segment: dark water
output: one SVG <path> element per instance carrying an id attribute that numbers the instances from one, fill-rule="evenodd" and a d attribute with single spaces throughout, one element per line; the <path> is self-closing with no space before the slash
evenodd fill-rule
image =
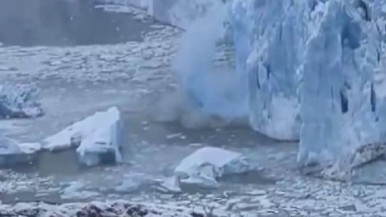
<path id="1" fill-rule="evenodd" d="M 32 46 L 41 45 L 54 46 L 79 45 L 102 44 L 111 44 L 142 39 L 139 33 L 148 28 L 148 26 L 135 19 L 129 14 L 107 12 L 99 8 L 95 8 L 96 3 L 91 0 L 0 0 L 0 42 L 6 45 Z"/>

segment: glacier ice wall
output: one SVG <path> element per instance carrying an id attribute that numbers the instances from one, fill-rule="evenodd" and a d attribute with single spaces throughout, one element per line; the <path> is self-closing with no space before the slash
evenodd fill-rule
<path id="1" fill-rule="evenodd" d="M 249 110 L 250 123 L 254 129 L 270 137 L 282 140 L 298 140 L 299 119 L 298 115 L 299 111 L 299 106 L 296 94 L 297 81 L 296 74 L 297 67 L 301 61 L 301 52 L 303 48 L 304 30 L 300 24 L 305 13 L 300 13 L 303 5 L 289 1 L 264 1 L 244 0 L 242 1 L 235 1 L 232 8 L 234 37 L 238 72 L 243 76 L 248 88 Z"/>
<path id="2" fill-rule="evenodd" d="M 343 1 L 332 0 L 323 2 L 318 2 L 311 13 L 311 20 L 317 21 L 312 27 L 313 31 L 307 42 L 304 61 L 300 70 L 301 79 L 299 89 L 301 100 L 301 115 L 302 119 L 301 136 L 298 159 L 302 163 L 311 163 L 315 161 L 330 162 L 356 151 L 360 147 L 371 144 L 382 143 L 386 141 L 386 130 L 385 125 L 386 112 L 385 89 L 386 85 L 385 50 L 385 28 L 384 15 L 386 3 L 381 1 L 369 0 Z"/>
<path id="3" fill-rule="evenodd" d="M 233 5 L 232 11 L 238 71 L 246 77 L 248 89 L 250 122 L 254 129 L 264 134 L 277 139 L 293 139 L 300 138 L 298 161 L 305 164 L 316 162 L 330 162 L 355 151 L 360 147 L 370 144 L 386 142 L 385 115 L 386 78 L 385 65 L 385 17 L 386 3 L 375 0 L 312 0 L 290 1 L 236 0 Z"/>

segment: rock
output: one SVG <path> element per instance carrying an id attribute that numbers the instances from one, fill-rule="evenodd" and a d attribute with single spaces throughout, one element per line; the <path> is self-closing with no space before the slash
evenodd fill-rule
<path id="1" fill-rule="evenodd" d="M 44 113 L 40 103 L 38 101 L 38 90 L 33 87 L 25 85 L 0 85 L 0 118 L 35 118 L 43 115 Z"/>

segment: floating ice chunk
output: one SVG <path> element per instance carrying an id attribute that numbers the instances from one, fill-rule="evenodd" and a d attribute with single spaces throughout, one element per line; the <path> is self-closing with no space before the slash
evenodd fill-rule
<path id="1" fill-rule="evenodd" d="M 13 140 L 5 138 L 0 138 L 0 166 L 10 166 L 18 164 L 24 164 L 29 163 L 35 159 L 36 158 L 36 154 L 39 150 L 40 152 L 40 147 L 41 147 L 39 143 L 19 143 Z"/>
<path id="2" fill-rule="evenodd" d="M 43 115 L 43 110 L 40 103 L 38 101 L 38 92 L 36 88 L 30 86 L 22 85 L 11 86 L 9 85 L 0 85 L 0 118 L 31 118 L 38 117 Z"/>
<path id="3" fill-rule="evenodd" d="M 93 136 L 97 140 L 99 139 L 97 135 L 93 135 L 94 131 L 95 132 L 99 133 L 99 137 L 103 136 L 103 129 L 107 129 L 113 122 L 120 122 L 115 120 L 118 118 L 119 120 L 119 112 L 117 108 L 113 107 L 107 111 L 101 112 L 96 112 L 95 114 L 75 123 L 56 134 L 45 139 L 43 145 L 43 149 L 51 150 L 55 150 L 72 147 L 76 147 L 80 145 L 82 141 L 88 137 Z M 106 130 L 104 133 L 107 133 Z"/>
<path id="4" fill-rule="evenodd" d="M 239 174 L 250 171 L 253 169 L 247 160 L 245 156 L 240 153 L 234 152 L 219 148 L 211 147 L 204 147 L 199 149 L 192 154 L 182 160 L 180 164 L 175 168 L 175 172 L 176 176 L 180 177 L 181 183 L 185 183 L 202 185 L 214 187 L 218 186 L 217 179 L 225 175 Z"/>
<path id="5" fill-rule="evenodd" d="M 76 149 L 80 163 L 85 165 L 90 166 L 96 165 L 102 163 L 114 163 L 122 161 L 122 157 L 120 151 L 121 146 L 122 148 L 122 125 L 120 115 L 120 113 L 116 107 L 111 108 L 101 115 L 99 117 L 94 126 L 94 130 L 81 141 L 80 146 Z"/>
<path id="6" fill-rule="evenodd" d="M 180 185 L 180 177 L 178 176 L 172 176 L 174 177 L 169 177 L 161 183 L 160 184 L 157 188 L 158 190 L 170 193 L 178 193 L 182 192 Z"/>
<path id="7" fill-rule="evenodd" d="M 20 149 L 22 153 L 28 154 L 32 154 L 40 151 L 42 146 L 41 145 L 40 143 L 20 143 L 19 145 L 18 143 L 19 149 Z"/>

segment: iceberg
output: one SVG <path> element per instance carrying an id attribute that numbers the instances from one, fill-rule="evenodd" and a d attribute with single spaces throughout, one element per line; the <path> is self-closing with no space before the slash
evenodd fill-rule
<path id="1" fill-rule="evenodd" d="M 87 166 L 92 166 L 100 164 L 113 163 L 117 163 L 122 161 L 122 156 L 120 150 L 122 148 L 123 142 L 122 136 L 123 132 L 122 124 L 120 116 L 120 113 L 117 108 L 113 107 L 108 110 L 102 115 L 98 119 L 98 125 L 93 132 L 82 140 L 79 147 L 76 149 L 78 155 L 79 161 L 83 164 Z"/>
<path id="2" fill-rule="evenodd" d="M 0 118 L 34 118 L 44 115 L 43 110 L 40 103 L 38 101 L 39 95 L 37 89 L 33 87 L 25 85 L 0 85 Z"/>
<path id="3" fill-rule="evenodd" d="M 123 138 L 122 140 L 123 129 L 119 110 L 115 107 L 111 107 L 107 111 L 99 112 L 73 124 L 74 125 L 69 126 L 58 133 L 45 139 L 43 145 L 42 149 L 51 151 L 75 147 L 77 147 L 77 153 L 80 163 L 87 166 L 91 166 L 103 163 L 114 163 L 122 161 L 120 150 L 122 146 Z"/>
<path id="4" fill-rule="evenodd" d="M 179 177 L 179 181 L 182 183 L 191 184 L 197 184 L 201 186 L 212 187 L 218 186 L 217 180 L 222 177 L 227 175 L 231 175 L 240 174 L 251 171 L 254 169 L 245 156 L 240 153 L 214 147 L 204 147 L 195 151 L 195 152 L 183 159 L 175 169 L 174 171 L 175 175 Z"/>

